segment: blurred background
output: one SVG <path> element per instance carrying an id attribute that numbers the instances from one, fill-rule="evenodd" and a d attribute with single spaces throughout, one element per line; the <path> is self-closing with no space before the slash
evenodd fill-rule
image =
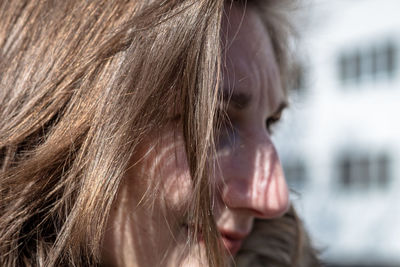
<path id="1" fill-rule="evenodd" d="M 327 266 L 400 266 L 400 0 L 315 0 L 303 4 L 298 20 L 301 38 L 297 44 L 295 68 L 296 83 L 289 95 L 290 107 L 283 115 L 282 123 L 276 127 L 274 137 L 284 168 L 288 184 L 293 190 L 291 197 Z"/>

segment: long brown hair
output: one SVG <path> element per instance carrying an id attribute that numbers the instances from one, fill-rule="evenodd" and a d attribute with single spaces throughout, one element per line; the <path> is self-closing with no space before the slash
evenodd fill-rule
<path id="1" fill-rule="evenodd" d="M 100 246 L 108 213 L 131 154 L 144 135 L 167 120 L 169 106 L 182 106 L 183 122 L 189 160 L 194 182 L 195 208 L 191 215 L 213 231 L 205 236 L 206 242 L 215 248 L 217 243 L 215 226 L 209 213 L 210 203 L 208 194 L 200 194 L 200 190 L 209 186 L 203 171 L 213 130 L 209 118 L 213 118 L 218 77 L 219 39 L 218 35 L 223 5 L 222 1 L 209 0 L 205 1 L 48 1 L 3 1 L 0 8 L 0 55 L 1 91 L 0 118 L 1 184 L 0 265 L 85 265 L 98 263 Z M 207 249 L 211 265 L 221 264 L 213 249 Z"/>
<path id="2" fill-rule="evenodd" d="M 224 262 L 212 213 L 212 188 L 208 174 L 208 159 L 213 150 L 215 115 L 220 77 L 220 29 L 224 0 L 118 1 L 57 1 L 53 0 L 33 1 L 16 0 L 0 2 L 0 245 L 0 266 L 36 265 L 41 266 L 70 265 L 76 266 L 93 265 L 100 263 L 100 248 L 109 212 L 128 162 L 136 147 L 150 130 L 157 129 L 170 119 L 171 109 L 181 114 L 187 154 L 193 181 L 193 206 L 189 211 L 189 218 L 202 228 L 210 266 L 223 266 Z M 272 30 L 272 37 L 280 65 L 285 68 L 285 38 L 280 35 L 282 27 L 266 16 L 267 28 Z"/>

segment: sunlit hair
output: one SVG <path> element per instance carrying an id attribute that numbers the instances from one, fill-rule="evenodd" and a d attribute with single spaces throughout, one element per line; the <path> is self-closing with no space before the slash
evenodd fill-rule
<path id="1" fill-rule="evenodd" d="M 188 213 L 189 219 L 201 227 L 210 266 L 221 266 L 225 264 L 212 212 L 212 184 L 209 180 L 209 157 L 215 151 L 213 140 L 221 67 L 220 28 L 224 5 L 224 0 L 77 1 L 30 1 L 15 0 L 0 2 L 0 266 L 36 265 L 41 266 L 83 266 L 99 264 L 102 239 L 110 209 L 129 161 L 137 146 L 149 132 L 160 129 L 177 113 L 182 114 L 182 122 L 188 160 L 193 181 L 193 201 Z M 281 5 L 281 0 L 249 1 L 248 5 L 255 5 L 262 15 L 271 36 L 281 73 L 286 70 L 286 21 L 275 4 Z"/>

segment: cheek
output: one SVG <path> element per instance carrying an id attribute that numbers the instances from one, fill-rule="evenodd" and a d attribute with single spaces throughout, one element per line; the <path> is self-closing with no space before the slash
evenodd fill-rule
<path id="1" fill-rule="evenodd" d="M 131 170 L 137 173 L 130 175 L 134 180 L 141 180 L 135 183 L 135 195 L 147 197 L 153 197 L 156 202 L 155 204 L 161 208 L 165 208 L 167 213 L 175 214 L 175 216 L 183 216 L 191 196 L 192 189 L 192 184 L 188 165 L 185 152 L 183 139 L 180 135 L 168 133 L 161 137 L 158 144 L 153 146 L 146 150 L 142 150 L 140 161 L 133 159 L 133 164 L 136 161 L 136 166 Z"/>
<path id="2" fill-rule="evenodd" d="M 191 180 L 182 139 L 165 134 L 156 144 L 152 142 L 143 142 L 132 158 L 130 167 L 124 177 L 110 215 L 104 243 L 104 262 L 119 266 L 131 266 L 131 263 L 139 263 L 132 266 L 164 266 L 160 263 L 163 259 L 158 257 L 167 251 L 174 251 L 173 247 L 178 244 L 185 245 L 187 239 L 186 228 L 181 226 L 186 223 L 186 213 L 191 194 Z M 153 138 L 148 140 L 157 140 Z"/>
<path id="3" fill-rule="evenodd" d="M 161 161 L 159 174 L 161 178 L 161 188 L 160 192 L 162 197 L 165 202 L 166 206 L 171 209 L 177 209 L 181 210 L 186 208 L 189 203 L 192 191 L 192 183 L 189 169 L 184 148 L 183 143 L 179 143 L 174 146 L 171 153 L 167 153 L 166 158 Z"/>

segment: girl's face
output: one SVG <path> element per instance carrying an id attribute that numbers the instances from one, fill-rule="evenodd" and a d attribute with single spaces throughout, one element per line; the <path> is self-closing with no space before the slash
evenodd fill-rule
<path id="1" fill-rule="evenodd" d="M 225 247 L 233 256 L 238 251 L 244 238 L 250 233 L 255 218 L 271 219 L 282 215 L 288 209 L 288 191 L 283 172 L 274 146 L 271 140 L 270 125 L 278 119 L 285 102 L 285 96 L 281 87 L 279 72 L 268 33 L 256 12 L 250 9 L 244 13 L 241 8 L 233 6 L 227 10 L 224 18 L 222 40 L 225 48 L 223 93 L 229 98 L 227 112 L 229 120 L 225 125 L 218 140 L 218 163 L 220 168 L 214 173 L 218 191 L 214 214 Z M 202 251 L 203 243 L 198 243 L 199 249 L 186 250 L 189 225 L 185 213 L 191 194 L 191 180 L 185 154 L 183 136 L 176 123 L 172 122 L 163 131 L 155 133 L 142 143 L 132 159 L 132 166 L 125 176 L 110 216 L 104 243 L 104 264 L 116 266 L 177 266 L 178 262 L 185 266 L 194 266 L 203 265 L 206 258 L 198 255 Z"/>

